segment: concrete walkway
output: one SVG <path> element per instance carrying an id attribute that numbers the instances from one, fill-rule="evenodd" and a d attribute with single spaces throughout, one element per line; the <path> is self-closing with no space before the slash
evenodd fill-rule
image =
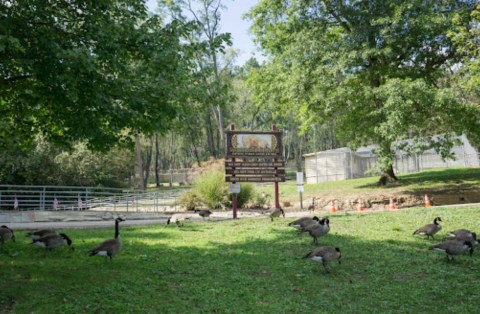
<path id="1" fill-rule="evenodd" d="M 113 220 L 96 220 L 94 221 L 57 221 L 35 222 L 11 222 L 6 225 L 14 230 L 28 230 L 51 229 L 80 229 L 103 228 L 107 228 L 113 225 Z M 168 219 L 168 215 L 163 218 L 153 219 L 128 219 L 128 216 L 124 222 L 122 222 L 122 226 L 139 226 L 143 225 L 166 224 Z M 230 210 L 225 212 L 214 212 L 209 218 L 204 220 L 202 217 L 192 213 L 191 221 L 216 221 L 232 219 L 232 214 Z M 237 218 L 266 217 L 268 212 L 264 213 L 260 212 L 259 213 L 253 212 L 237 212 Z M 117 214 L 121 216 L 121 212 Z M 182 211 L 177 213 L 183 213 Z"/>

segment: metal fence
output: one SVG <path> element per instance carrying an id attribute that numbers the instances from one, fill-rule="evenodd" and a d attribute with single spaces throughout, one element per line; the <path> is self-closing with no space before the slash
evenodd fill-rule
<path id="1" fill-rule="evenodd" d="M 178 206 L 178 198 L 184 190 L 180 189 L 150 192 L 138 190 L 127 190 L 112 188 L 82 187 L 66 186 L 36 186 L 14 185 L 0 185 L 0 210 L 52 210 L 56 211 L 65 210 L 86 210 L 143 211 L 153 212 L 160 211 L 176 211 Z"/>
<path id="2" fill-rule="evenodd" d="M 378 157 L 370 156 L 364 156 L 343 151 L 337 152 L 321 152 L 307 155 L 305 159 L 306 182 L 308 184 L 365 177 L 374 175 L 373 171 Z M 394 164 L 394 169 L 396 174 L 410 173 L 439 168 L 466 167 L 480 167 L 480 154 L 461 154 L 454 160 L 443 160 L 439 155 L 426 153 L 427 154 L 409 156 L 403 155 L 397 155 Z"/>

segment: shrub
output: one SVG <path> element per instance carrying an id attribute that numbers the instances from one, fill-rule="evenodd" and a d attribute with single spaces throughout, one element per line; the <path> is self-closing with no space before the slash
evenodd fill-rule
<path id="1" fill-rule="evenodd" d="M 241 187 L 240 192 L 237 196 L 237 204 L 238 208 L 242 208 L 246 206 L 249 202 L 253 201 L 255 195 L 254 186 L 253 184 L 249 183 L 241 183 L 240 185 Z"/>
<path id="2" fill-rule="evenodd" d="M 215 209 L 225 208 L 227 206 L 229 197 L 228 190 L 228 186 L 225 180 L 224 171 L 214 171 L 216 172 L 206 173 L 201 175 L 197 177 L 193 186 L 194 191 L 195 191 L 205 205 L 210 208 Z"/>
<path id="3" fill-rule="evenodd" d="M 268 208 L 270 207 L 270 203 L 271 195 L 270 195 L 263 192 L 261 193 L 255 193 L 253 202 L 251 203 L 252 208 Z"/>
<path id="4" fill-rule="evenodd" d="M 195 210 L 200 204 L 201 203 L 199 198 L 196 192 L 192 190 L 190 190 L 181 194 L 179 201 L 180 205 L 184 206 L 187 210 Z"/>

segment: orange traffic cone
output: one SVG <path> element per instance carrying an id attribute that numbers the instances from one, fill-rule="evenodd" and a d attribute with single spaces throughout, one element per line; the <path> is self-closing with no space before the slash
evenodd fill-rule
<path id="1" fill-rule="evenodd" d="M 430 207 L 431 205 L 430 199 L 429 198 L 427 194 L 425 194 L 425 207 Z"/>
<path id="2" fill-rule="evenodd" d="M 363 212 L 365 208 L 364 202 L 362 198 L 359 198 L 357 210 L 360 212 Z"/>
<path id="3" fill-rule="evenodd" d="M 331 207 L 331 212 L 336 212 L 337 210 L 337 208 L 335 206 L 335 199 L 332 199 L 331 204 L 332 202 Z"/>
<path id="4" fill-rule="evenodd" d="M 389 207 L 390 210 L 396 210 L 397 208 L 394 202 L 394 197 L 392 196 L 390 196 Z"/>

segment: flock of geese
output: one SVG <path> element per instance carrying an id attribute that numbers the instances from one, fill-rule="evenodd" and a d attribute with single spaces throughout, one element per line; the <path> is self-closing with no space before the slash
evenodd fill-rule
<path id="1" fill-rule="evenodd" d="M 429 247 L 429 249 L 445 254 L 448 261 L 453 261 L 453 256 L 460 255 L 469 252 L 471 257 L 475 246 L 479 244 L 476 233 L 466 229 L 459 229 L 448 233 L 449 237 L 444 238 L 443 242 Z M 44 249 L 49 250 L 65 246 L 74 251 L 72 240 L 64 233 L 58 233 L 54 230 L 45 229 L 32 232 L 28 232 L 26 236 L 32 239 L 32 244 Z M 297 228 L 299 233 L 307 234 L 312 237 L 314 244 L 318 244 L 318 238 L 328 234 L 330 230 L 329 222 L 329 218 L 327 217 L 321 219 L 316 216 L 312 217 L 302 217 L 289 223 L 288 226 Z M 104 256 L 112 261 L 112 257 L 118 253 L 121 249 L 122 244 L 119 232 L 119 223 L 125 220 L 120 217 L 115 219 L 115 234 L 113 239 L 109 239 L 104 241 L 89 251 L 89 256 Z M 328 264 L 333 261 L 337 261 L 340 265 L 342 256 L 339 247 L 320 246 L 302 256 L 305 259 L 310 259 L 314 261 L 322 263 L 325 275 L 329 273 Z M 433 240 L 435 235 L 442 229 L 440 217 L 436 217 L 432 224 L 425 225 L 414 231 L 413 235 L 422 235 Z M 15 235 L 13 230 L 3 224 L 0 228 L 0 242 L 2 251 L 5 242 L 10 240 L 15 242 Z M 182 226 L 182 222 L 191 218 L 193 214 L 183 213 L 178 213 L 173 215 L 167 220 L 167 224 L 176 223 L 177 227 Z M 285 216 L 283 209 L 279 208 L 270 214 L 271 221 L 276 217 Z M 207 209 L 195 212 L 204 219 L 209 217 L 213 213 Z"/>
<path id="2" fill-rule="evenodd" d="M 429 249 L 445 254 L 446 254 L 447 261 L 453 261 L 453 256 L 463 254 L 467 252 L 472 256 L 475 246 L 479 244 L 476 233 L 466 229 L 458 229 L 448 233 L 449 237 L 444 238 L 442 243 L 430 246 Z M 434 235 L 442 229 L 442 226 L 437 222 L 442 221 L 440 217 L 436 217 L 433 222 L 433 224 L 428 224 L 414 231 L 413 235 L 424 235 L 435 240 Z"/>
<path id="3" fill-rule="evenodd" d="M 429 249 L 445 254 L 448 261 L 453 261 L 454 256 L 463 254 L 469 252 L 471 257 L 474 250 L 474 246 L 478 245 L 477 236 L 475 232 L 465 229 L 458 229 L 448 233 L 448 237 L 444 238 L 442 243 L 430 246 Z M 326 217 L 321 219 L 316 216 L 312 218 L 308 217 L 303 217 L 289 223 L 288 225 L 297 228 L 300 233 L 308 233 L 313 239 L 313 244 L 318 244 L 318 238 L 325 235 L 330 232 L 329 219 Z M 325 275 L 329 273 L 327 266 L 329 262 L 337 260 L 340 265 L 342 256 L 339 247 L 320 246 L 306 254 L 303 258 L 322 263 Z M 428 224 L 421 227 L 414 231 L 413 235 L 423 235 L 435 240 L 434 235 L 440 231 L 443 227 L 438 223 L 442 221 L 440 217 L 436 217 L 432 224 Z M 282 209 L 278 209 L 270 214 L 270 218 L 277 217 L 284 213 Z"/>
<path id="4" fill-rule="evenodd" d="M 318 244 L 318 238 L 325 235 L 330 232 L 329 219 L 327 217 L 320 219 L 316 216 L 312 218 L 308 217 L 303 217 L 289 223 L 288 226 L 294 227 L 298 229 L 299 233 L 308 233 L 313 239 L 313 244 Z M 329 273 L 328 266 L 327 268 L 328 263 L 336 259 L 340 265 L 341 263 L 341 253 L 339 247 L 319 246 L 302 257 L 305 259 L 310 259 L 317 262 L 321 262 L 324 268 L 324 273 L 327 274 Z"/>
<path id="5" fill-rule="evenodd" d="M 29 232 L 25 235 L 32 239 L 32 244 L 36 246 L 50 251 L 56 248 L 67 246 L 72 251 L 74 251 L 73 241 L 64 233 L 58 233 L 54 230 L 48 229 L 43 229 L 35 231 Z M 115 219 L 115 231 L 114 238 L 106 240 L 101 243 L 89 251 L 89 256 L 104 256 L 112 261 L 113 256 L 120 252 L 122 245 L 121 238 L 119 232 L 119 223 L 125 219 L 119 217 Z M 3 250 L 4 243 L 9 240 L 15 242 L 15 235 L 14 231 L 4 224 L 0 228 L 0 250 Z M 182 224 L 182 222 L 191 218 L 193 214 L 175 214 L 168 219 L 167 224 L 176 223 L 179 228 Z M 195 211 L 202 219 L 207 218 L 213 213 L 209 210 L 198 210 L 200 211 Z"/>
<path id="6" fill-rule="evenodd" d="M 66 246 L 73 251 L 74 249 L 72 240 L 64 233 L 58 233 L 54 230 L 46 229 L 30 232 L 25 235 L 32 239 L 32 244 L 36 246 L 50 251 L 56 248 Z M 115 219 L 115 234 L 113 239 L 105 240 L 94 248 L 88 251 L 90 256 L 104 256 L 112 260 L 112 257 L 120 251 L 122 245 L 119 230 L 119 223 L 125 220 L 120 217 Z M 3 250 L 3 246 L 5 241 L 11 240 L 15 243 L 15 235 L 13 230 L 3 224 L 0 228 L 0 236 L 1 250 Z"/>

